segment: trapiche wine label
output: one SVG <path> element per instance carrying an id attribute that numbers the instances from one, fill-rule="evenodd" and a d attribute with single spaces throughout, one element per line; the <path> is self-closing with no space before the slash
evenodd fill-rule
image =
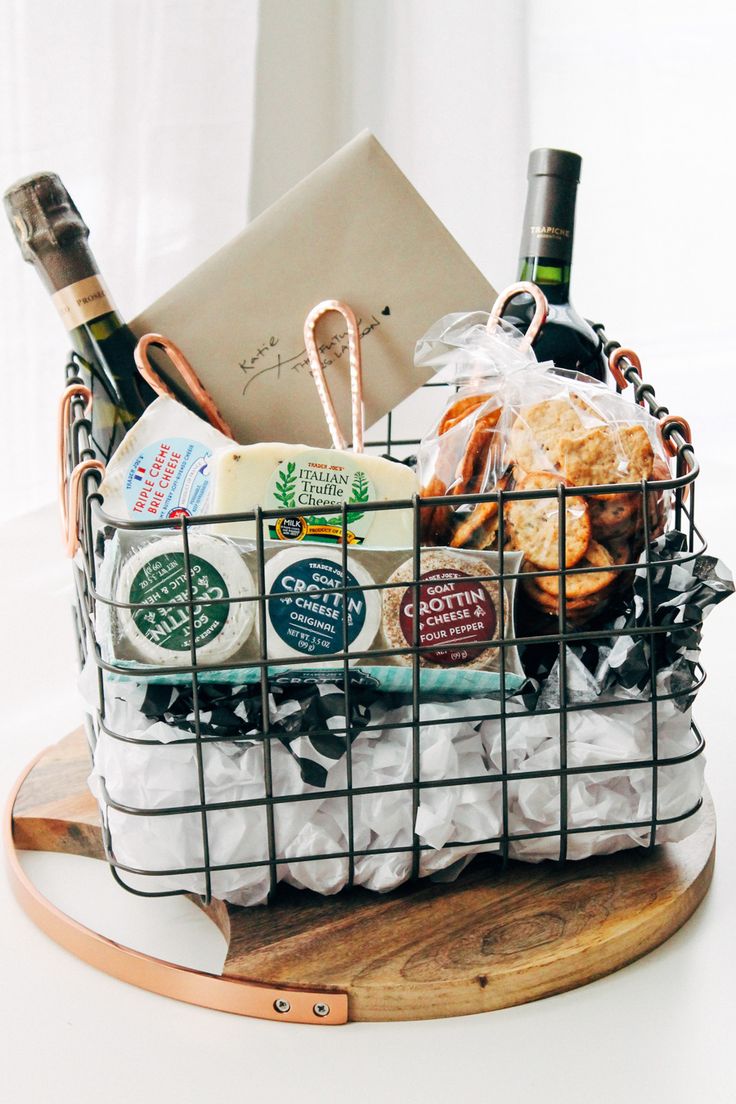
<path id="1" fill-rule="evenodd" d="M 67 330 L 73 330 L 85 323 L 110 312 L 114 309 L 110 300 L 107 288 L 98 273 L 78 281 L 52 294 L 52 300 Z"/>

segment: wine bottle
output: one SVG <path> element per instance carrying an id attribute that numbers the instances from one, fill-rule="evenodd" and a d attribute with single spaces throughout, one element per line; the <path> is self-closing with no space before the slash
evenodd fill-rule
<path id="1" fill-rule="evenodd" d="M 36 268 L 62 319 L 73 347 L 79 354 L 84 366 L 83 377 L 93 394 L 92 417 L 92 440 L 99 457 L 107 461 L 127 431 L 157 395 L 138 372 L 134 360 L 136 337 L 120 317 L 112 303 L 88 243 L 89 230 L 58 175 L 47 172 L 27 177 L 12 185 L 5 193 L 4 204 L 24 259 Z"/>
<path id="2" fill-rule="evenodd" d="M 528 189 L 521 244 L 518 276 L 519 280 L 532 281 L 542 289 L 549 303 L 549 315 L 534 344 L 534 350 L 539 361 L 552 360 L 557 367 L 585 373 L 601 381 L 606 380 L 607 368 L 601 340 L 586 321 L 576 311 L 570 300 L 570 279 L 573 244 L 576 196 L 582 160 L 578 154 L 562 150 L 541 148 L 530 152 L 528 168 Z M 530 296 L 525 295 L 513 300 L 504 317 L 525 332 L 534 314 L 534 304 Z"/>

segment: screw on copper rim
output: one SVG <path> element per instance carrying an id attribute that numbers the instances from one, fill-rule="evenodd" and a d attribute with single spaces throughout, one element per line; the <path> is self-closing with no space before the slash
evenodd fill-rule
<path id="1" fill-rule="evenodd" d="M 535 301 L 535 313 L 521 343 L 521 349 L 530 348 L 537 336 L 548 315 L 548 301 L 539 287 L 530 281 L 522 281 L 510 285 L 499 294 L 492 308 L 487 325 L 488 332 L 492 333 L 496 328 L 505 309 L 514 298 L 521 294 L 529 294 Z"/>
<path id="2" fill-rule="evenodd" d="M 660 435 L 667 453 L 671 458 L 677 455 L 678 448 L 671 438 L 672 432 L 679 432 L 687 444 L 692 444 L 692 433 L 688 421 L 681 417 L 676 415 L 668 415 L 660 419 L 659 426 Z"/>
<path id="3" fill-rule="evenodd" d="M 636 352 L 628 348 L 620 347 L 613 351 L 609 359 L 609 368 L 618 387 L 623 391 L 628 387 L 629 381 L 624 374 L 619 363 L 625 359 L 636 371 L 643 382 L 643 376 L 640 359 Z M 638 401 L 643 405 L 643 399 Z"/>
<path id="4" fill-rule="evenodd" d="M 83 399 L 85 403 L 84 417 L 90 417 L 92 402 L 92 394 L 90 388 L 83 384 L 69 384 L 61 394 L 58 409 L 57 438 L 57 483 L 62 532 L 62 537 L 66 545 L 68 538 L 69 516 L 67 474 L 68 437 L 71 403 L 77 399 Z"/>
<path id="5" fill-rule="evenodd" d="M 314 307 L 308 314 L 304 324 L 304 338 L 311 373 L 314 380 L 334 447 L 343 450 L 347 449 L 347 441 L 340 427 L 332 398 L 327 385 L 316 341 L 316 324 L 326 314 L 334 310 L 342 315 L 347 325 L 350 372 L 352 424 L 352 447 L 354 452 L 363 452 L 364 425 L 361 352 L 358 325 L 354 312 L 348 304 L 338 300 L 325 300 Z"/>
<path id="6" fill-rule="evenodd" d="M 200 409 L 210 424 L 229 437 L 235 436 L 230 427 L 220 413 L 213 399 L 196 374 L 193 368 L 180 348 L 167 338 L 159 334 L 149 333 L 140 338 L 134 353 L 135 362 L 140 373 L 158 396 L 164 395 L 177 401 L 177 397 L 153 366 L 149 358 L 148 351 L 151 347 L 159 348 L 165 353 L 190 390 Z"/>

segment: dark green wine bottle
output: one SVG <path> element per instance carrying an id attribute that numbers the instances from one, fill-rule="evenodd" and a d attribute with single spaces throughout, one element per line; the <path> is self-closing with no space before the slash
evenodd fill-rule
<path id="1" fill-rule="evenodd" d="M 92 436 L 95 449 L 103 460 L 108 459 L 126 432 L 155 398 L 155 393 L 138 372 L 134 360 L 136 337 L 120 317 L 112 303 L 88 243 L 89 230 L 58 175 L 47 171 L 22 179 L 8 189 L 4 197 L 5 208 L 24 258 L 36 268 L 67 329 L 70 342 L 84 363 L 83 378 L 93 393 Z"/>
<path id="2" fill-rule="evenodd" d="M 576 198 L 582 160 L 576 153 L 542 147 L 530 153 L 528 171 L 528 189 L 517 278 L 535 283 L 542 289 L 549 303 L 549 316 L 533 345 L 538 361 L 551 360 L 560 368 L 583 372 L 601 381 L 606 381 L 607 367 L 600 338 L 574 308 L 570 300 L 570 283 Z M 513 300 L 504 317 L 525 332 L 534 314 L 534 304 L 530 296 L 526 295 Z"/>

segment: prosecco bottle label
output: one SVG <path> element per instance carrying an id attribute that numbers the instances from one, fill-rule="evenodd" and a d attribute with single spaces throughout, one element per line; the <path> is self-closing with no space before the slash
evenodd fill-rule
<path id="1" fill-rule="evenodd" d="M 71 331 L 82 325 L 114 310 L 108 291 L 98 273 L 75 282 L 53 294 L 51 298 L 67 330 Z"/>

